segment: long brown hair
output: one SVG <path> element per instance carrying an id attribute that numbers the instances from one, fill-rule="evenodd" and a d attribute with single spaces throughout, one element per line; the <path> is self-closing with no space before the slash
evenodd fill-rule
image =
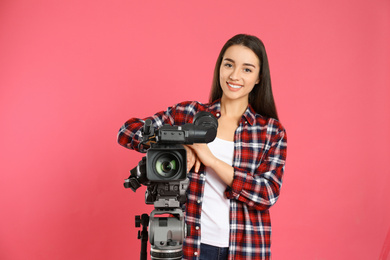
<path id="1" fill-rule="evenodd" d="M 222 89 L 220 83 L 220 68 L 225 51 L 230 47 L 234 45 L 242 45 L 252 50 L 257 56 L 260 62 L 259 83 L 255 85 L 249 96 L 249 103 L 256 112 L 257 113 L 263 116 L 270 117 L 278 120 L 278 116 L 272 91 L 270 73 L 267 55 L 263 42 L 258 38 L 254 36 L 243 34 L 238 34 L 227 41 L 221 50 L 216 63 L 214 71 L 214 75 L 209 99 L 210 103 L 222 97 Z"/>

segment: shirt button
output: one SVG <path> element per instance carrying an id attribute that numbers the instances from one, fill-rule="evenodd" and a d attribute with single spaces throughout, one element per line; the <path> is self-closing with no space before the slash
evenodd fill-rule
<path id="1" fill-rule="evenodd" d="M 200 204 L 201 202 L 201 200 L 197 200 L 197 203 Z"/>
<path id="2" fill-rule="evenodd" d="M 198 230 L 199 230 L 199 226 L 196 226 L 195 229 Z"/>
<path id="3" fill-rule="evenodd" d="M 194 252 L 194 255 L 198 255 L 198 253 L 196 252 Z"/>
<path id="4" fill-rule="evenodd" d="M 219 117 L 220 115 L 220 113 L 216 113 L 216 116 Z"/>
<path id="5" fill-rule="evenodd" d="M 203 179 L 204 178 L 204 174 L 200 174 L 200 177 Z"/>

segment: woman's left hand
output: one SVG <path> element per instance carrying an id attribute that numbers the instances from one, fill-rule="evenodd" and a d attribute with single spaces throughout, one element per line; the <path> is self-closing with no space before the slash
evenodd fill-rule
<path id="1" fill-rule="evenodd" d="M 197 156 L 197 160 L 195 163 L 195 172 L 198 172 L 200 167 L 200 163 L 202 162 L 205 166 L 212 167 L 212 166 L 217 159 L 212 153 L 207 145 L 208 144 L 200 143 L 196 143 L 187 146 L 189 147 L 195 152 Z"/>
<path id="2" fill-rule="evenodd" d="M 192 145 L 187 145 L 196 153 L 197 157 L 195 164 L 195 172 L 198 172 L 200 167 L 200 161 L 206 166 L 212 168 L 215 172 L 221 179 L 226 185 L 231 186 L 233 182 L 234 174 L 234 168 L 230 165 L 222 161 L 217 159 L 212 153 L 207 145 L 203 143 L 196 143 Z"/>

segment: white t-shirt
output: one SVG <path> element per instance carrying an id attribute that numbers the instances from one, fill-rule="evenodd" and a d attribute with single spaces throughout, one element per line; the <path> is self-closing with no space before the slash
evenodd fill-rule
<path id="1" fill-rule="evenodd" d="M 204 189 L 204 193 L 202 205 L 201 220 L 201 243 L 207 244 L 220 247 L 229 247 L 230 200 L 225 197 L 224 193 L 227 186 L 211 168 L 206 167 L 206 180 Z M 219 159 L 230 165 L 233 163 L 234 147 L 234 142 L 216 138 L 213 142 L 209 143 L 208 146 L 213 154 Z"/>

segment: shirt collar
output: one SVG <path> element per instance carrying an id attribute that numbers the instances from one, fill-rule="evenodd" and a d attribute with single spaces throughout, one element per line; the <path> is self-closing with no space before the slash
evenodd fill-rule
<path id="1" fill-rule="evenodd" d="M 246 110 L 243 115 L 241 120 L 245 120 L 247 122 L 251 125 L 253 125 L 255 121 L 256 116 L 256 113 L 250 104 L 248 104 L 248 106 Z M 221 115 L 220 109 L 221 111 L 221 106 L 220 99 L 218 99 L 213 102 L 209 104 L 209 109 L 212 114 L 218 119 Z"/>
<path id="2" fill-rule="evenodd" d="M 253 125 L 255 121 L 256 116 L 255 118 L 256 113 L 250 104 L 248 104 L 248 106 L 246 110 L 243 115 L 243 118 L 245 118 L 247 122 L 251 125 Z"/>

